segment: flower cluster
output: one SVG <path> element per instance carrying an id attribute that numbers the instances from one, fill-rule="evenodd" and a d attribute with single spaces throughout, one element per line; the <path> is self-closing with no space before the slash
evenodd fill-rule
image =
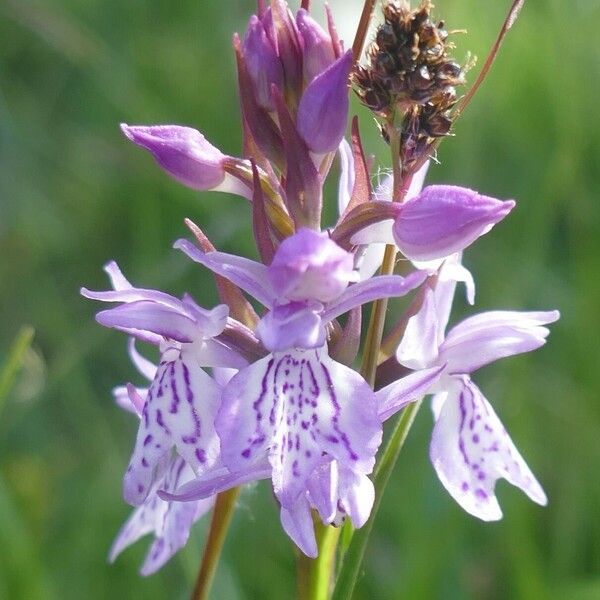
<path id="1" fill-rule="evenodd" d="M 116 305 L 97 314 L 97 322 L 128 334 L 130 359 L 148 383 L 143 387 L 121 386 L 113 391 L 118 404 L 139 417 L 138 433 L 123 484 L 125 500 L 137 508 L 113 544 L 111 559 L 144 534 L 154 532 L 155 539 L 141 572 L 147 575 L 160 567 L 186 542 L 193 523 L 211 509 L 216 493 L 261 479 L 270 479 L 284 530 L 307 556 L 317 556 L 313 514 L 325 524 L 339 525 L 346 517 L 358 528 L 369 519 L 375 493 L 371 479 L 386 420 L 426 394 L 433 394 L 434 426 L 430 451 L 431 461 L 443 485 L 466 511 L 486 521 L 502 517 L 493 489 L 497 480 L 503 477 L 541 505 L 547 502 L 543 491 L 470 374 L 496 359 L 540 348 L 549 331 L 543 326 L 558 319 L 558 312 L 484 312 L 446 330 L 457 281 L 466 283 L 468 302 L 475 302 L 472 274 L 461 264 L 461 252 L 508 215 L 515 205 L 457 186 L 435 185 L 422 188 L 428 165 L 405 181 L 405 198 L 393 197 L 397 188 L 387 176 L 373 192 L 356 122 L 353 126 L 352 146 L 344 139 L 348 117 L 348 89 L 353 60 L 338 38 L 329 12 L 325 31 L 304 8 L 293 16 L 283 0 L 274 0 L 251 17 L 244 39 L 234 38 L 243 121 L 244 158 L 226 156 L 194 129 L 177 126 L 121 126 L 126 137 L 152 154 L 165 172 L 191 189 L 228 191 L 246 198 L 260 262 L 217 251 L 198 227 L 189 222 L 196 243 L 181 238 L 174 247 L 217 278 L 223 303 L 209 310 L 200 306 L 187 293 L 180 299 L 162 292 L 132 286 L 113 261 L 106 266 L 112 291 L 81 290 L 85 297 Z M 361 347 L 361 307 L 376 300 L 414 295 L 409 312 L 398 320 L 407 324 L 390 357 L 398 377 L 368 381 L 353 367 Z M 340 160 L 339 219 L 328 228 L 322 223 L 323 187 L 337 153 Z M 395 245 L 411 272 L 377 275 L 386 245 Z M 157 346 L 160 357 L 157 366 L 138 353 L 134 339 Z M 432 64 L 447 68 L 444 52 Z M 248 297 L 265 307 L 258 316 Z M 418 27 L 432 27 L 425 17 Z"/>

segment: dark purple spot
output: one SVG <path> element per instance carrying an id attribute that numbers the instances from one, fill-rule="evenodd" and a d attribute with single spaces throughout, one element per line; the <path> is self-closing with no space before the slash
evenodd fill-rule
<path id="1" fill-rule="evenodd" d="M 466 481 L 464 482 L 463 482 L 461 487 L 464 492 L 468 491 L 469 489 L 469 485 Z"/>
<path id="2" fill-rule="evenodd" d="M 143 442 L 143 445 L 146 446 L 152 442 L 153 438 L 154 437 L 150 434 L 148 434 L 145 438 Z"/>
<path id="3" fill-rule="evenodd" d="M 206 462 L 206 454 L 204 450 L 199 448 L 198 447 L 195 451 L 195 453 L 196 457 L 200 463 L 202 463 Z"/>
<path id="4" fill-rule="evenodd" d="M 479 436 L 478 434 L 474 434 L 472 437 L 472 439 L 473 443 L 478 444 L 480 440 Z"/>
<path id="5" fill-rule="evenodd" d="M 250 448 L 246 448 L 241 454 L 244 458 L 248 458 L 250 456 L 250 452 L 251 452 Z"/>

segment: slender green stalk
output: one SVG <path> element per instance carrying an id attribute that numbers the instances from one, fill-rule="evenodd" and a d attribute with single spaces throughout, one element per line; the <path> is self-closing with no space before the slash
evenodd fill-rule
<path id="1" fill-rule="evenodd" d="M 25 326 L 20 329 L 17 335 L 11 349 L 7 360 L 0 373 L 0 410 L 1 410 L 18 374 L 23 362 L 25 355 L 31 344 L 34 334 L 34 329 L 30 326 Z"/>
<path id="2" fill-rule="evenodd" d="M 375 502 L 369 519 L 365 525 L 354 533 L 336 582 L 332 600 L 350 600 L 357 582 L 365 552 L 373 525 L 386 487 L 393 469 L 422 401 L 411 404 L 404 410 L 399 418 L 389 441 L 379 462 L 374 476 L 375 492 Z"/>
<path id="3" fill-rule="evenodd" d="M 317 522 L 315 528 L 319 553 L 318 558 L 310 562 L 310 570 L 308 586 L 308 598 L 311 600 L 328 600 L 332 591 L 333 581 L 333 575 L 335 570 L 336 554 L 337 545 L 341 530 L 339 527 L 325 526 L 321 523 Z"/>
<path id="4" fill-rule="evenodd" d="M 239 493 L 239 488 L 233 488 L 219 494 L 216 500 L 206 545 L 197 579 L 190 600 L 207 600 L 218 564 L 228 528 L 235 508 L 235 503 Z"/>

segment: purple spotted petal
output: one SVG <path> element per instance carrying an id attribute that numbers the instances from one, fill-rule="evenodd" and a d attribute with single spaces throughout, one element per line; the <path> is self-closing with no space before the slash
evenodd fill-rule
<path id="1" fill-rule="evenodd" d="M 268 270 L 269 281 L 278 296 L 293 301 L 315 300 L 325 303 L 337 298 L 346 288 L 349 282 L 358 280 L 354 267 L 354 259 L 352 254 L 344 250 L 328 237 L 326 232 L 321 233 L 302 227 L 298 232 L 284 240 L 279 247 Z"/>
<path id="2" fill-rule="evenodd" d="M 225 180 L 224 162 L 227 158 L 198 131 L 191 128 L 172 125 L 150 126 L 130 126 L 122 123 L 121 128 L 125 136 L 137 145 L 151 152 L 158 163 L 168 174 L 183 184 L 195 190 L 207 190 L 216 188 Z"/>
<path id="3" fill-rule="evenodd" d="M 292 507 L 287 508 L 282 505 L 280 515 L 281 522 L 284 529 L 287 534 L 307 557 L 311 558 L 317 558 L 318 551 L 315 537 L 310 505 L 305 496 L 301 496 Z"/>
<path id="4" fill-rule="evenodd" d="M 440 360 L 448 363 L 448 372 L 464 374 L 473 372 L 483 366 L 501 358 L 535 350 L 544 344 L 549 331 L 544 325 L 556 321 L 560 315 L 558 311 L 540 312 L 490 311 L 466 319 L 450 330 L 440 349 Z"/>
<path id="5" fill-rule="evenodd" d="M 423 272 L 415 271 L 404 277 L 396 275 L 378 276 L 368 280 L 358 282 L 350 286 L 335 300 L 328 305 L 322 315 L 323 323 L 328 322 L 353 308 L 381 298 L 392 297 L 402 297 L 419 286 L 426 280 L 427 274 Z"/>
<path id="6" fill-rule="evenodd" d="M 219 441 L 214 429 L 214 417 L 220 402 L 221 389 L 198 365 L 192 354 L 185 349 L 180 352 L 171 348 L 162 355 L 156 376 L 149 389 L 133 453 L 124 480 L 124 496 L 127 502 L 137 506 L 146 499 L 156 478 L 156 466 L 175 447 L 176 451 L 192 468 L 196 473 L 201 473 L 214 466 L 219 456 Z"/>
<path id="7" fill-rule="evenodd" d="M 446 365 L 442 365 L 414 372 L 392 383 L 376 392 L 379 415 L 382 421 L 387 419 L 410 403 L 414 401 L 428 393 L 433 385 L 439 380 Z"/>
<path id="8" fill-rule="evenodd" d="M 274 490 L 282 505 L 291 508 L 307 487 L 307 482 L 315 468 L 320 464 L 324 452 L 355 471 L 369 474 L 374 464 L 374 456 L 381 439 L 381 426 L 377 417 L 374 393 L 364 380 L 353 370 L 333 361 L 323 350 L 295 350 L 284 353 L 275 353 L 249 366 L 233 378 L 223 392 L 222 405 L 217 417 L 216 426 L 221 442 L 223 463 L 233 472 L 244 470 L 268 457 L 273 469 L 272 475 Z"/>
<path id="9" fill-rule="evenodd" d="M 156 488 L 162 486 L 169 489 L 173 489 L 193 478 L 193 473 L 181 458 L 174 458 L 163 478 L 155 484 L 155 488 L 142 505 L 135 510 L 120 531 L 110 551 L 109 558 L 112 563 L 122 551 L 146 534 L 154 533 L 155 539 L 150 548 L 141 570 L 141 575 L 150 575 L 159 569 L 181 548 L 186 544 L 191 526 L 212 507 L 215 498 L 188 503 L 172 503 L 161 500 L 156 493 Z"/>
<path id="10" fill-rule="evenodd" d="M 299 104 L 297 121 L 298 131 L 312 152 L 323 153 L 334 151 L 338 146 L 344 135 L 347 124 L 349 106 L 348 91 L 348 79 L 353 63 L 352 51 L 348 51 L 323 72 L 313 79 L 304 92 Z"/>
<path id="11" fill-rule="evenodd" d="M 431 461 L 443 485 L 465 511 L 485 521 L 499 520 L 503 515 L 495 495 L 495 485 L 498 478 L 503 478 L 522 490 L 536 503 L 545 505 L 547 500 L 542 488 L 519 453 L 490 405 L 477 387 L 467 377 L 463 377 L 456 389 L 451 392 L 444 403 L 434 428 L 430 449 Z"/>
<path id="12" fill-rule="evenodd" d="M 174 248 L 181 250 L 192 260 L 201 264 L 215 273 L 224 277 L 251 295 L 268 308 L 272 307 L 275 300 L 275 294 L 267 277 L 267 267 L 256 261 L 217 251 L 205 253 L 187 240 L 181 239 L 174 244 Z"/>
<path id="13" fill-rule="evenodd" d="M 315 307 L 293 302 L 288 304 L 277 306 L 264 317 L 257 326 L 256 333 L 263 344 L 269 351 L 281 351 L 296 347 L 308 349 L 322 347 L 325 342 L 326 332 L 318 313 L 322 311 L 322 305 L 317 302 Z"/>
<path id="14" fill-rule="evenodd" d="M 515 205 L 514 200 L 502 201 L 479 194 L 475 191 L 454 186 L 429 186 L 415 198 L 405 203 L 394 225 L 393 231 L 396 244 L 405 256 L 412 260 L 431 260 L 444 257 L 464 249 L 505 217 Z"/>
<path id="15" fill-rule="evenodd" d="M 310 83 L 315 77 L 327 69 L 335 61 L 335 55 L 331 37 L 309 14 L 306 10 L 300 9 L 296 16 L 296 21 L 299 33 L 303 42 L 302 46 L 303 62 L 303 72 L 306 83 Z"/>

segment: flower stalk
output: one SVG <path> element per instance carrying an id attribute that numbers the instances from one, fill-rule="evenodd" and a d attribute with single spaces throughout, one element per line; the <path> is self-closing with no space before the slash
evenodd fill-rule
<path id="1" fill-rule="evenodd" d="M 194 588 L 190 600 L 204 600 L 208 599 L 227 533 L 235 508 L 236 501 L 239 494 L 239 488 L 233 488 L 219 494 L 216 500 L 204 553 Z"/>

